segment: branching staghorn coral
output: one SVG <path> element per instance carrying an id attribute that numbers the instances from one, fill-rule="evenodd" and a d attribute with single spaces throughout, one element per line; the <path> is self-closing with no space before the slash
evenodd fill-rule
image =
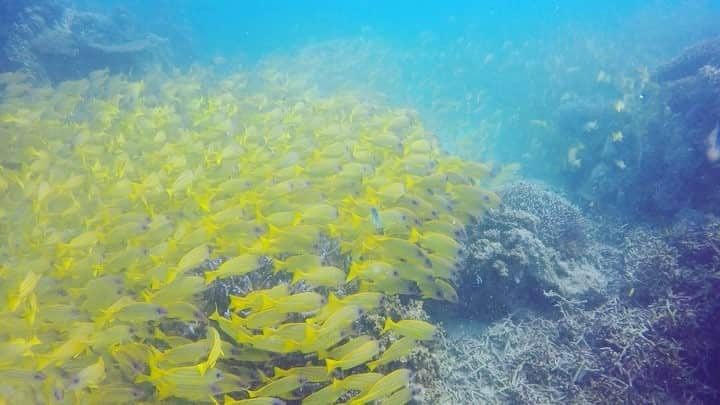
<path id="1" fill-rule="evenodd" d="M 441 404 L 476 403 L 500 404 L 508 402 L 546 404 L 562 402 L 577 403 L 638 403 L 678 401 L 686 403 L 704 403 L 718 397 L 718 391 L 698 378 L 698 366 L 687 357 L 686 349 L 692 349 L 692 360 L 709 348 L 688 346 L 672 337 L 672 333 L 681 329 L 695 318 L 690 297 L 673 297 L 663 304 L 656 304 L 644 309 L 628 306 L 618 299 L 593 309 L 586 309 L 583 302 L 565 299 L 554 293 L 548 293 L 555 300 L 560 316 L 557 320 L 535 317 L 515 320 L 511 317 L 498 322 L 476 336 L 444 337 L 442 342 L 445 352 L 438 355 L 445 379 L 441 379 Z"/>

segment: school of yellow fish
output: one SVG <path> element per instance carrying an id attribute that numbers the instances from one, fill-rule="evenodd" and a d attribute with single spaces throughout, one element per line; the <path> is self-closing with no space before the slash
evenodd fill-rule
<path id="1" fill-rule="evenodd" d="M 186 72 L 149 71 L 139 80 L 98 71 L 81 80 L 40 87 L 18 72 L 0 75 L 0 332 L 0 404 L 108 404 L 169 402 L 243 404 L 275 404 L 301 399 L 303 404 L 363 403 L 402 404 L 412 400 L 411 371 L 397 366 L 420 342 L 432 339 L 437 327 L 422 320 L 393 319 L 380 311 L 384 297 L 401 294 L 452 302 L 458 299 L 453 285 L 461 253 L 464 224 L 500 203 L 497 195 L 480 187 L 493 173 L 490 166 L 445 155 L 412 111 L 375 106 L 355 96 L 319 96 L 273 71 L 216 75 L 196 68 Z M 269 266 L 279 281 L 273 287 L 230 296 L 228 313 L 203 313 L 202 292 L 225 279 L 247 275 Z M 386 317 L 382 333 L 358 330 L 356 321 L 371 312 Z M 318 242 L 322 238 L 334 241 L 347 264 L 329 263 Z M 197 339 L 173 332 L 178 322 L 201 331 Z M 395 336 L 391 344 L 380 343 L 387 332 Z M 222 264 L 208 269 L 202 267 L 212 259 Z"/>

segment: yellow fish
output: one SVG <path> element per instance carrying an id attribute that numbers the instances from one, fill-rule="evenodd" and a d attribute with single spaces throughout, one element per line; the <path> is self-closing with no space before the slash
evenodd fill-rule
<path id="1" fill-rule="evenodd" d="M 183 272 L 191 269 L 198 266 L 205 261 L 209 259 L 211 251 L 211 247 L 203 243 L 187 252 L 178 262 L 177 267 L 179 272 Z"/>
<path id="2" fill-rule="evenodd" d="M 335 328 L 313 327 L 306 329 L 306 338 L 300 343 L 299 350 L 303 353 L 308 353 L 317 352 L 318 354 L 322 354 L 326 353 L 327 349 L 335 345 L 345 338 L 348 334 L 348 331 L 340 325 L 335 325 Z"/>
<path id="3" fill-rule="evenodd" d="M 422 247 L 431 253 L 436 254 L 442 257 L 453 258 L 460 254 L 462 250 L 462 246 L 455 240 L 453 238 L 443 234 L 432 232 L 428 232 L 421 234 L 414 227 L 411 232 L 409 240 L 412 242 L 417 243 Z"/>
<path id="4" fill-rule="evenodd" d="M 330 384 L 316 391 L 304 398 L 303 397 L 302 404 L 305 405 L 318 405 L 335 404 L 340 397 L 348 391 L 348 390 L 334 384 Z"/>
<path id="5" fill-rule="evenodd" d="M 58 245 L 59 254 L 63 255 L 69 251 L 69 250 L 90 248 L 96 245 L 100 240 L 100 234 L 95 231 L 87 231 L 77 236 L 72 239 L 66 244 L 62 244 Z"/>
<path id="6" fill-rule="evenodd" d="M 271 309 L 263 310 L 264 311 L 250 313 L 248 316 L 239 319 L 240 324 L 250 329 L 261 329 L 265 327 L 274 326 L 281 323 L 287 319 L 288 315 L 283 313 L 279 313 Z"/>
<path id="7" fill-rule="evenodd" d="M 306 378 L 299 375 L 288 375 L 290 376 L 283 377 L 273 381 L 255 390 L 245 389 L 250 397 L 250 398 L 265 397 L 265 396 L 272 397 L 278 397 L 288 399 L 293 399 L 292 391 L 293 391 L 301 387 L 307 382 Z"/>
<path id="8" fill-rule="evenodd" d="M 173 303 L 192 300 L 192 296 L 202 292 L 206 288 L 203 279 L 197 276 L 183 276 L 176 279 L 171 283 L 154 292 L 145 292 L 143 295 L 146 301 L 160 305 L 167 305 Z"/>
<path id="9" fill-rule="evenodd" d="M 247 399 L 237 400 L 229 396 L 226 396 L 223 402 L 223 405 L 285 405 L 285 402 L 277 398 L 269 397 L 260 397 Z"/>
<path id="10" fill-rule="evenodd" d="M 33 337 L 32 339 L 28 340 L 22 338 L 18 338 L 5 342 L 0 343 L 0 366 L 4 367 L 9 366 L 16 365 L 16 363 L 20 358 L 20 357 L 33 355 L 31 348 L 41 343 L 37 337 Z"/>
<path id="11" fill-rule="evenodd" d="M 149 395 L 142 389 L 136 386 L 121 384 L 103 384 L 101 388 L 94 390 L 86 396 L 81 396 L 79 402 L 84 403 L 122 404 L 131 403 L 140 403 Z"/>
<path id="12" fill-rule="evenodd" d="M 357 390 L 362 392 L 367 390 L 379 380 L 384 376 L 382 374 L 371 372 L 369 373 L 364 373 L 352 374 L 341 380 L 337 380 L 333 381 L 333 384 L 341 387 L 347 390 Z"/>
<path id="13" fill-rule="evenodd" d="M 408 386 L 410 379 L 410 371 L 406 369 L 398 369 L 384 376 L 371 386 L 365 394 L 360 397 L 357 397 L 349 401 L 349 405 L 360 405 L 369 403 L 375 400 L 384 398 L 389 396 L 400 389 Z"/>
<path id="14" fill-rule="evenodd" d="M 270 297 L 265 299 L 272 301 L 266 306 L 279 313 L 302 313 L 315 311 L 321 308 L 326 302 L 325 297 L 315 292 L 305 292 L 286 296 L 274 301 Z"/>
<path id="15" fill-rule="evenodd" d="M 437 331 L 437 327 L 427 322 L 419 320 L 403 320 L 395 322 L 390 318 L 388 317 L 383 328 L 383 332 L 392 331 L 402 336 L 410 337 L 419 340 L 427 340 L 432 339 L 434 335 Z"/>
<path id="16" fill-rule="evenodd" d="M 366 363 L 373 358 L 379 353 L 379 346 L 377 340 L 372 340 L 365 343 L 346 354 L 340 359 L 336 360 L 329 358 L 325 359 L 328 374 L 332 372 L 334 369 L 339 368 L 343 370 L 348 370 L 362 364 Z"/>
<path id="17" fill-rule="evenodd" d="M 304 271 L 299 270 L 294 272 L 291 284 L 295 284 L 302 280 L 313 286 L 322 287 L 336 287 L 345 282 L 346 275 L 345 272 L 338 268 L 333 266 L 323 266 L 315 268 L 311 268 Z"/>
<path id="18" fill-rule="evenodd" d="M 323 352 L 319 353 L 319 358 L 323 359 L 328 357 L 333 358 L 341 358 L 352 351 L 356 349 L 360 346 L 374 339 L 368 335 L 359 335 L 361 336 L 354 337 L 350 339 L 345 343 L 333 348 L 327 353 Z"/>
<path id="19" fill-rule="evenodd" d="M 21 303 L 22 303 L 26 300 L 35 289 L 39 281 L 43 276 L 40 274 L 36 274 L 31 271 L 27 273 L 20 285 L 16 294 L 12 295 L 8 300 L 8 309 L 11 311 L 15 311 Z"/>
<path id="20" fill-rule="evenodd" d="M 152 384 L 157 388 L 159 399 L 165 399 L 172 396 L 196 401 L 209 399 L 213 394 L 213 385 L 223 379 L 223 373 L 215 368 L 210 370 L 202 376 L 197 366 L 190 366 L 178 367 L 167 369 L 162 369 L 157 366 L 152 355 L 149 360 L 150 375 L 141 375 L 136 378 L 136 382 L 148 382 Z"/>
<path id="21" fill-rule="evenodd" d="M 60 345 L 56 347 L 48 354 L 40 356 L 37 365 L 37 370 L 42 370 L 50 365 L 59 365 L 68 360 L 77 356 L 88 348 L 90 331 L 86 326 L 80 326 L 79 329 L 75 330 L 76 335 L 72 337 Z"/>
<path id="22" fill-rule="evenodd" d="M 219 358 L 224 355 L 221 344 L 222 342 L 219 333 L 216 329 L 212 327 L 208 327 L 208 339 L 210 342 L 210 351 L 206 361 L 198 365 L 199 370 L 201 375 L 204 375 L 207 371 L 209 369 L 215 366 L 216 363 Z"/>
<path id="23" fill-rule="evenodd" d="M 302 254 L 288 257 L 285 260 L 273 259 L 274 269 L 274 273 L 281 271 L 293 273 L 298 270 L 323 266 L 322 265 L 322 258 L 319 256 L 311 254 Z"/>
<path id="24" fill-rule="evenodd" d="M 67 390 L 81 390 L 85 388 L 97 388 L 101 382 L 105 379 L 106 374 L 104 361 L 102 357 L 98 357 L 97 362 L 81 370 L 74 376 L 69 379 Z"/>
<path id="25" fill-rule="evenodd" d="M 177 345 L 163 352 L 160 351 L 153 347 L 149 347 L 152 350 L 155 361 L 158 365 L 168 367 L 166 366 L 173 367 L 198 363 L 200 359 L 206 356 L 210 348 L 211 344 L 208 339 L 203 339 L 198 341 Z"/>
<path id="26" fill-rule="evenodd" d="M 275 329 L 268 327 L 262 329 L 264 336 L 269 337 L 285 339 L 286 340 L 299 341 L 303 340 L 307 334 L 307 329 L 313 327 L 313 326 L 303 322 L 296 323 L 284 323 Z"/>
<path id="27" fill-rule="evenodd" d="M 292 375 L 298 375 L 305 378 L 309 382 L 322 382 L 330 380 L 330 376 L 327 372 L 326 367 L 316 366 L 307 366 L 303 367 L 295 367 L 287 370 L 276 367 L 274 369 L 274 377 L 284 377 Z"/>
<path id="28" fill-rule="evenodd" d="M 317 204 L 304 208 L 297 221 L 299 223 L 307 225 L 325 225 L 337 219 L 339 214 L 337 208 L 327 204 Z"/>
<path id="29" fill-rule="evenodd" d="M 368 368 L 372 371 L 378 367 L 399 359 L 410 354 L 416 346 L 416 340 L 411 337 L 404 337 L 394 342 L 383 352 L 378 360 L 368 362 L 367 364 Z"/>
<path id="30" fill-rule="evenodd" d="M 125 305 L 114 314 L 112 319 L 124 322 L 146 322 L 156 320 L 165 317 L 168 313 L 167 309 L 161 306 L 155 304 L 142 302 L 132 302 Z"/>
<path id="31" fill-rule="evenodd" d="M 211 284 L 214 280 L 234 276 L 240 276 L 253 271 L 263 266 L 263 261 L 261 256 L 247 254 L 235 257 L 225 262 L 215 271 L 205 271 L 205 284 Z"/>
<path id="32" fill-rule="evenodd" d="M 613 105 L 614 110 L 619 113 L 624 111 L 626 107 L 624 100 L 617 100 Z"/>
<path id="33" fill-rule="evenodd" d="M 349 282 L 357 278 L 363 280 L 380 280 L 388 278 L 398 277 L 399 275 L 394 267 L 388 263 L 374 260 L 362 262 L 354 261 L 351 265 L 345 281 Z"/>
<path id="34" fill-rule="evenodd" d="M 269 289 L 250 291 L 247 295 L 243 296 L 230 295 L 230 307 L 234 310 L 252 309 L 254 311 L 258 311 L 264 309 L 267 304 L 289 295 L 289 286 L 286 284 L 279 284 Z"/>

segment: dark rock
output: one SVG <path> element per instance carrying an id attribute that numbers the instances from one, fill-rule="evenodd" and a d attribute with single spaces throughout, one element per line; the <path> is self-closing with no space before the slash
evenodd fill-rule
<path id="1" fill-rule="evenodd" d="M 0 71 L 24 70 L 39 80 L 48 79 L 54 81 L 80 78 L 95 70 L 107 68 L 115 72 L 126 72 L 159 61 L 166 52 L 166 39 L 140 29 L 141 24 L 122 12 L 108 14 L 78 9 L 60 0 L 39 0 L 23 3 L 12 1 L 0 1 L 0 44 L 2 48 L 0 55 Z"/>
<path id="2" fill-rule="evenodd" d="M 668 62 L 660 66 L 655 72 L 654 77 L 657 81 L 662 82 L 675 81 L 687 77 L 696 75 L 703 66 L 720 66 L 720 38 L 713 38 L 688 47 L 679 55 Z"/>

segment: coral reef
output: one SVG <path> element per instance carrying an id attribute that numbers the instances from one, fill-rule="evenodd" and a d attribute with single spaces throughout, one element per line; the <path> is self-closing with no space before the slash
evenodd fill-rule
<path id="1" fill-rule="evenodd" d="M 552 310 L 531 312 L 521 316 L 517 312 L 471 333 L 445 335 L 433 352 L 441 366 L 440 384 L 431 390 L 441 404 L 477 403 L 715 403 L 720 397 L 718 371 L 713 366 L 720 358 L 720 349 L 716 338 L 720 332 L 720 304 L 716 299 L 720 286 L 717 268 L 720 261 L 720 218 L 695 212 L 687 212 L 668 229 L 614 227 L 612 238 L 622 256 L 602 265 L 606 273 L 618 274 L 611 281 L 615 288 L 600 303 L 573 298 L 562 292 L 546 290 L 541 294 L 553 305 Z"/>
<path id="2" fill-rule="evenodd" d="M 1 58 L 0 71 L 6 71 L 22 69 L 39 80 L 48 79 L 55 81 L 80 78 L 95 70 L 108 67 L 114 72 L 128 72 L 135 69 L 156 64 L 167 57 L 166 39 L 150 32 L 141 31 L 139 23 L 119 9 L 110 14 L 79 9 L 61 0 L 34 0 L 21 7 L 16 6 L 17 2 L 9 1 L 0 1 L 0 9 L 4 11 L 2 15 L 3 28 L 0 36 Z"/>
<path id="3" fill-rule="evenodd" d="M 720 38 L 711 38 L 691 46 L 687 48 L 679 55 L 658 67 L 654 74 L 654 78 L 661 82 L 675 81 L 695 75 L 699 73 L 704 66 L 720 66 Z"/>
<path id="4" fill-rule="evenodd" d="M 647 308 L 630 307 L 618 300 L 613 300 L 597 308 L 586 309 L 584 303 L 565 299 L 553 294 L 561 319 L 530 318 L 518 320 L 508 318 L 494 324 L 477 336 L 445 337 L 442 344 L 445 349 L 436 351 L 444 375 L 439 404 L 479 403 L 498 404 L 509 403 L 703 403 L 717 398 L 719 392 L 697 377 L 698 367 L 707 368 L 709 360 L 698 364 L 708 347 L 707 335 L 702 346 L 694 346 L 686 340 L 677 340 L 678 332 L 698 321 L 693 306 L 687 297 L 678 297 L 665 303 L 658 303 Z"/>
<path id="5" fill-rule="evenodd" d="M 579 209 L 565 198 L 541 185 L 525 181 L 518 181 L 505 186 L 498 190 L 503 200 L 501 206 L 489 212 L 482 223 L 469 228 L 469 255 L 466 266 L 460 276 L 459 291 L 462 310 L 489 319 L 502 317 L 520 307 L 544 305 L 543 290 L 556 291 L 568 297 L 596 297 L 606 289 L 609 279 L 600 269 L 618 253 L 611 248 L 596 241 L 593 224 L 583 216 Z"/>
<path id="6" fill-rule="evenodd" d="M 617 84 L 621 97 L 618 112 L 613 109 L 613 96 L 605 94 L 599 90 L 590 97 L 568 97 L 556 110 L 553 121 L 559 130 L 568 135 L 565 147 L 574 152 L 568 162 L 564 180 L 572 190 L 590 206 L 602 212 L 619 211 L 626 215 L 647 218 L 669 218 L 685 209 L 698 209 L 718 213 L 720 198 L 714 180 L 720 176 L 720 167 L 713 157 L 716 141 L 712 134 L 720 116 L 720 39 L 711 39 L 690 47 L 673 59 L 659 66 L 653 74 L 646 70 L 642 71 L 639 79 Z M 608 134 L 615 131 L 621 135 L 613 139 Z M 667 173 L 660 179 L 656 173 Z"/>

